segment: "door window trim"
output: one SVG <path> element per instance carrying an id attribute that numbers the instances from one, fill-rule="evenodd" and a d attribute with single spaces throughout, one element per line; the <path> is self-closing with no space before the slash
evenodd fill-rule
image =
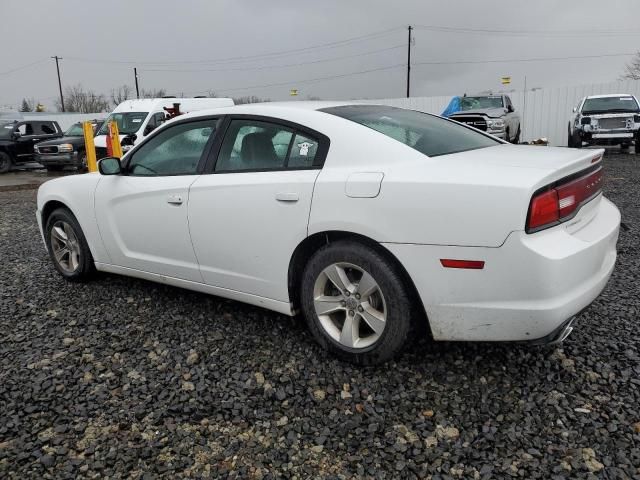
<path id="1" fill-rule="evenodd" d="M 122 175 L 132 177 L 142 177 L 142 175 L 134 175 L 130 173 L 129 168 L 132 160 L 137 151 L 156 136 L 168 129 L 184 124 L 208 121 L 215 121 L 214 131 L 212 135 L 208 140 L 198 162 L 195 173 L 188 173 L 169 175 L 160 174 L 156 175 L 143 175 L 147 178 L 177 176 L 194 175 L 200 175 L 203 173 L 206 161 L 210 154 L 212 148 L 220 134 L 222 124 L 223 116 L 217 115 L 212 115 L 178 120 L 169 124 L 165 123 L 155 129 L 140 143 L 124 156 L 124 161 Z"/>
<path id="2" fill-rule="evenodd" d="M 273 172 L 308 170 L 318 170 L 323 168 L 330 146 L 330 141 L 329 137 L 317 131 L 300 124 L 283 119 L 264 115 L 246 114 L 229 114 L 225 116 L 220 127 L 216 141 L 212 148 L 205 164 L 203 174 L 229 174 L 240 173 Z M 233 120 L 243 120 L 269 123 L 287 128 L 292 131 L 292 135 L 285 159 L 283 167 L 273 168 L 243 169 L 215 171 L 215 167 L 218 161 L 222 145 L 228 131 L 230 125 Z M 298 134 L 300 134 L 311 137 L 317 140 L 318 144 L 312 167 L 289 167 L 288 164 L 293 143 Z"/>

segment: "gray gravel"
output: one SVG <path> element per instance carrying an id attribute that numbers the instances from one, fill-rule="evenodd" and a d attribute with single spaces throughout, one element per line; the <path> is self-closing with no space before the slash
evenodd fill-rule
<path id="1" fill-rule="evenodd" d="M 142 281 L 106 275 L 84 285 L 66 283 L 56 274 L 43 248 L 34 219 L 35 192 L 0 192 L 0 478 L 132 477 L 299 478 L 530 478 L 640 478 L 640 361 L 638 323 L 640 301 L 638 281 L 640 254 L 638 247 L 640 160 L 633 155 L 608 155 L 606 193 L 621 208 L 628 230 L 621 231 L 619 264 L 605 293 L 579 317 L 577 328 L 560 350 L 508 345 L 419 343 L 397 361 L 366 370 L 339 362 L 317 348 L 301 322 L 242 304 Z"/>

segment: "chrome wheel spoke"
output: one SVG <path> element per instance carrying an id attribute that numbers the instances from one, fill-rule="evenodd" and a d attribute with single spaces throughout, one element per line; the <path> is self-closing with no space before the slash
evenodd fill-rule
<path id="1" fill-rule="evenodd" d="M 72 226 L 63 221 L 58 221 L 53 226 L 51 230 L 51 248 L 55 261 L 60 268 L 66 272 L 71 273 L 77 270 L 80 265 L 81 257 L 80 247 L 77 236 Z"/>
<path id="2" fill-rule="evenodd" d="M 69 249 L 65 247 L 64 247 L 57 250 L 54 250 L 54 255 L 56 259 L 60 264 L 64 258 L 64 257 L 70 253 Z"/>
<path id="3" fill-rule="evenodd" d="M 343 324 L 339 339 L 340 343 L 348 347 L 354 347 L 359 339 L 359 320 L 354 316 L 350 315 L 346 315 L 345 318 L 344 324 Z"/>
<path id="4" fill-rule="evenodd" d="M 342 267 L 337 264 L 334 264 L 324 270 L 324 273 L 335 286 L 337 288 L 342 292 L 348 291 L 351 293 L 355 290 L 354 286 L 349 279 L 345 271 Z"/>
<path id="5" fill-rule="evenodd" d="M 67 236 L 63 229 L 57 226 L 54 226 L 52 230 L 52 237 L 57 241 L 65 245 L 66 245 L 67 241 Z"/>
<path id="6" fill-rule="evenodd" d="M 344 310 L 343 301 L 343 296 L 326 296 L 322 295 L 314 299 L 314 304 L 317 315 L 324 315 L 332 313 L 337 311 Z"/>
<path id="7" fill-rule="evenodd" d="M 367 324 L 377 335 L 381 334 L 385 327 L 385 317 L 383 313 L 376 310 L 367 303 L 362 304 L 363 311 L 358 313 L 364 320 Z"/>

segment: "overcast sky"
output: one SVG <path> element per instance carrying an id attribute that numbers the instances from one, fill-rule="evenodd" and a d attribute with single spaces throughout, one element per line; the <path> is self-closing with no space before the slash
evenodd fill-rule
<path id="1" fill-rule="evenodd" d="M 58 94 L 54 55 L 61 55 L 62 86 L 81 83 L 84 87 L 107 95 L 116 85 L 134 85 L 133 66 L 138 67 L 141 88 L 164 88 L 171 94 L 195 95 L 214 91 L 219 96 L 254 95 L 275 100 L 289 99 L 289 89 L 298 88 L 301 99 L 312 95 L 323 99 L 388 98 L 405 96 L 407 25 L 414 25 L 412 96 L 447 95 L 501 88 L 500 76 L 512 76 L 512 88 L 521 90 L 526 74 L 528 87 L 561 86 L 611 81 L 618 78 L 630 56 L 611 56 L 640 50 L 640 2 L 636 0 L 530 0 L 526 1 L 466 0 L 315 0 L 111 0 L 103 3 L 84 0 L 38 0 L 18 1 L 0 0 L 3 46 L 0 50 L 0 107 L 17 107 L 23 97 L 35 99 L 51 107 Z M 581 56 L 605 55 L 601 58 L 514 62 L 495 62 L 505 60 Z M 491 59 L 492 63 L 423 64 L 427 62 L 483 62 Z"/>

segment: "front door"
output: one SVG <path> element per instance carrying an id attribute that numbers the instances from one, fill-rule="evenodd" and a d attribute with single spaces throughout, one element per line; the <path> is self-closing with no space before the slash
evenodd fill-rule
<path id="1" fill-rule="evenodd" d="M 230 121 L 212 174 L 200 176 L 190 189 L 189 220 L 192 241 L 205 283 L 216 286 L 285 302 L 289 301 L 287 283 L 289 262 L 296 247 L 306 236 L 314 184 L 328 147 L 328 140 L 323 136 L 294 125 L 279 123 L 276 119 L 234 117 Z"/>
<path id="2" fill-rule="evenodd" d="M 187 212 L 189 200 L 189 187 L 198 179 L 203 160 L 215 134 L 216 119 L 206 119 L 175 124 L 154 134 L 142 145 L 125 158 L 124 175 L 102 176 L 95 192 L 95 213 L 105 246 L 114 265 L 191 281 L 202 282 L 202 278 L 190 239 Z"/>

